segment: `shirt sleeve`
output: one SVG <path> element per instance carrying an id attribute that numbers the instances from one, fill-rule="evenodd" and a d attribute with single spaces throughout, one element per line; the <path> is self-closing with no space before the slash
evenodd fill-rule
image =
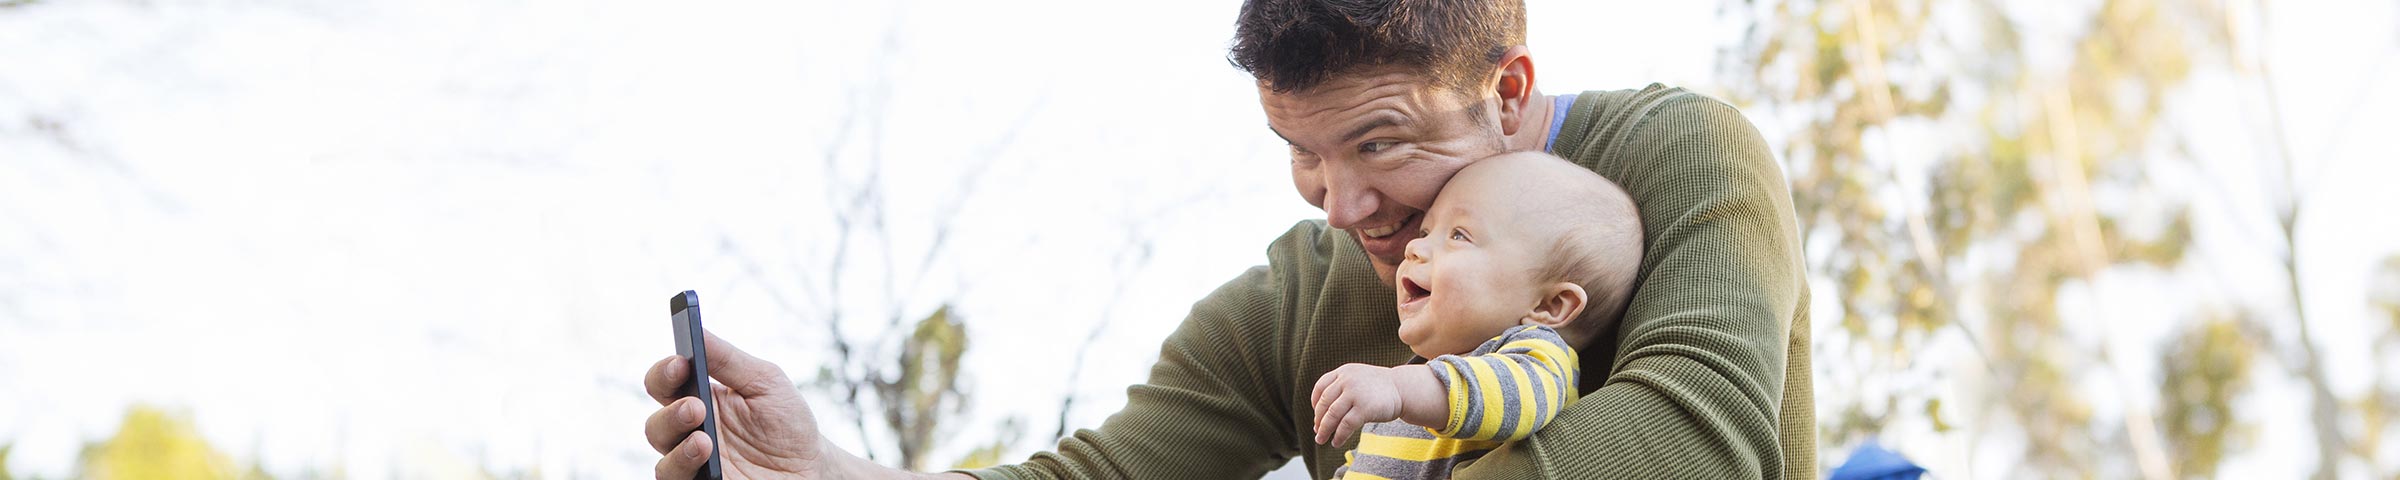
<path id="1" fill-rule="evenodd" d="M 1575 398 L 1575 380 L 1579 369 L 1577 355 L 1552 328 L 1536 325 L 1520 325 L 1488 341 L 1472 355 L 1443 355 L 1429 362 L 1447 392 L 1449 417 L 1444 427 L 1433 433 L 1440 436 L 1463 440 L 1514 441 L 1526 438 L 1539 429 Z"/>
<path id="2" fill-rule="evenodd" d="M 1602 336 L 1585 355 L 1585 371 L 1604 375 L 1599 386 L 1526 441 L 1508 444 L 1457 472 L 1457 478 L 1775 478 L 1814 467 L 1786 463 L 1811 458 L 1785 452 L 1785 435 L 1813 436 L 1806 423 L 1795 423 L 1801 432 L 1783 433 L 1785 415 L 1814 416 L 1811 411 L 1780 412 L 1790 393 L 1807 396 L 1807 384 L 1785 385 L 1788 362 L 1805 367 L 1805 351 L 1788 356 L 1790 329 L 1805 327 L 1803 270 L 1789 190 L 1764 140 L 1740 113 L 1721 102 L 1672 89 L 1653 88 L 1625 98 L 1590 92 L 1578 100 L 1614 102 L 1607 111 L 1577 109 L 1576 115 L 1632 118 L 1621 122 L 1574 118 L 1557 151 L 1623 185 L 1637 202 L 1646 234 L 1640 280 L 1617 332 Z"/>

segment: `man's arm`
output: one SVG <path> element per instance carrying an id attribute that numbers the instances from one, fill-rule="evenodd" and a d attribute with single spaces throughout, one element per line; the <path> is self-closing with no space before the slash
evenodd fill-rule
<path id="1" fill-rule="evenodd" d="M 1787 187 L 1765 143 L 1733 107 L 1696 95 L 1656 87 L 1624 97 L 1588 94 L 1578 102 L 1607 101 L 1608 108 L 1588 111 L 1579 105 L 1568 130 L 1560 135 L 1561 154 L 1618 182 L 1636 198 L 1647 234 L 1641 281 L 1616 334 L 1613 361 L 1587 351 L 1586 371 L 1608 373 L 1601 385 L 1527 442 L 1514 442 L 1459 471 L 1459 478 L 1532 477 L 1561 478 L 1779 478 L 1786 473 L 1779 421 L 1782 415 L 1810 415 L 1814 412 L 1780 412 L 1785 390 L 1787 335 L 1804 289 L 1794 216 Z"/>

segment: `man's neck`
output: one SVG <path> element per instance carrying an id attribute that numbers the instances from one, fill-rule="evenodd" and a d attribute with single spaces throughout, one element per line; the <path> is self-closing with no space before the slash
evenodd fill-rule
<path id="1" fill-rule="evenodd" d="M 1519 112 L 1522 116 L 1518 119 L 1516 131 L 1504 138 L 1507 151 L 1547 151 L 1548 132 L 1555 107 L 1555 101 L 1552 96 L 1542 94 L 1537 88 L 1530 97 L 1526 107 Z"/>

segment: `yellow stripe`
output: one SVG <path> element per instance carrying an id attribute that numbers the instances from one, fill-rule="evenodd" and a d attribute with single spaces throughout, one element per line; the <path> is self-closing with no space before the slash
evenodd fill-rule
<path id="1" fill-rule="evenodd" d="M 1524 339 L 1507 344 L 1506 347 L 1524 347 L 1529 350 L 1528 355 L 1550 368 L 1560 376 L 1571 376 L 1578 367 L 1576 353 L 1554 342 L 1534 339 Z"/>
<path id="2" fill-rule="evenodd" d="M 1541 412 L 1545 417 L 1563 409 L 1561 391 L 1572 379 L 1551 375 L 1541 375 L 1541 381 L 1544 388 L 1545 398 L 1543 399 L 1548 408 L 1548 412 Z"/>
<path id="3" fill-rule="evenodd" d="M 1423 439 L 1366 434 L 1361 437 L 1359 445 L 1354 451 L 1366 454 L 1413 462 L 1425 462 L 1437 459 L 1453 457 L 1466 453 L 1496 448 L 1502 442 L 1480 441 L 1470 441 L 1451 439 Z"/>
<path id="4" fill-rule="evenodd" d="M 1466 393 L 1468 389 L 1461 384 L 1465 378 L 1456 370 L 1456 366 L 1450 362 L 1437 362 L 1444 377 L 1448 380 L 1449 400 L 1449 417 L 1442 430 L 1434 432 L 1438 435 L 1447 435 L 1454 436 L 1464 428 L 1465 415 L 1471 402 Z"/>
<path id="5" fill-rule="evenodd" d="M 1461 435 L 1465 438 L 1491 438 L 1496 434 L 1500 421 L 1500 415 L 1489 407 L 1503 404 L 1504 398 L 1501 398 L 1500 388 L 1497 382 L 1497 373 L 1493 371 L 1487 361 L 1470 361 L 1470 368 L 1476 376 L 1477 390 L 1483 393 L 1480 400 L 1486 407 L 1480 423 L 1470 435 Z"/>
<path id="6" fill-rule="evenodd" d="M 1391 480 L 1389 478 L 1367 473 L 1356 471 L 1347 471 L 1342 478 L 1344 480 Z"/>
<path id="7" fill-rule="evenodd" d="M 1528 374 L 1516 361 L 1503 361 L 1514 381 L 1518 397 L 1521 401 L 1516 404 L 1499 404 L 1515 412 L 1517 418 L 1516 427 L 1507 440 L 1522 439 L 1531 434 L 1535 414 L 1533 380 Z"/>

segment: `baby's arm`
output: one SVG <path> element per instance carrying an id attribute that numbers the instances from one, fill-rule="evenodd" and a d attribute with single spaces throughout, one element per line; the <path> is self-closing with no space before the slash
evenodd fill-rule
<path id="1" fill-rule="evenodd" d="M 1435 430 L 1436 435 L 1463 440 L 1489 440 L 1512 441 L 1525 438 L 1548 422 L 1574 398 L 1579 365 L 1576 354 L 1555 331 L 1547 327 L 1527 325 L 1512 328 L 1475 351 L 1489 353 L 1465 356 L 1445 355 L 1427 363 L 1447 393 L 1447 418 Z"/>
<path id="2" fill-rule="evenodd" d="M 1352 362 L 1321 376 L 1312 392 L 1312 403 L 1315 416 L 1315 440 L 1321 444 L 1342 445 L 1367 423 L 1399 420 L 1429 428 L 1440 428 L 1451 416 L 1443 387 L 1433 370 L 1426 365 L 1408 365 L 1385 367 Z"/>

